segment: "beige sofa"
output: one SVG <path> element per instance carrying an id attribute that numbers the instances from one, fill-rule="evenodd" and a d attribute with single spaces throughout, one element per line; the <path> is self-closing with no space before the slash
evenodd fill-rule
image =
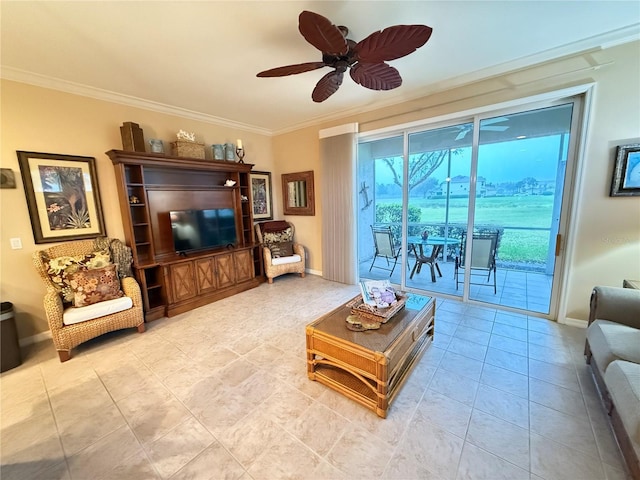
<path id="1" fill-rule="evenodd" d="M 590 313 L 585 350 L 586 360 L 591 366 L 598 387 L 611 418 L 613 429 L 632 477 L 636 480 L 640 480 L 640 294 L 640 290 L 624 288 L 599 286 L 594 288 L 591 297 Z"/>

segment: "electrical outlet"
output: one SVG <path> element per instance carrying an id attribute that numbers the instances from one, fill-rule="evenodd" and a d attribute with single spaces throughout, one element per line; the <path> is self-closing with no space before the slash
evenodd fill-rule
<path id="1" fill-rule="evenodd" d="M 23 247 L 22 248 L 21 238 L 11 238 L 10 240 L 10 244 L 12 249 L 22 249 Z"/>

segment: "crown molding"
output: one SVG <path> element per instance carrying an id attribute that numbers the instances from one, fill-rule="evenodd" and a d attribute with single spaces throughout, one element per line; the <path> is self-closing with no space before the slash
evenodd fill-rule
<path id="1" fill-rule="evenodd" d="M 305 121 L 279 129 L 269 129 L 164 104 L 38 74 L 11 67 L 1 67 L 0 78 L 119 104 L 216 125 L 238 129 L 271 137 L 322 124 L 412 101 L 447 90 L 490 78 L 539 65 L 562 58 L 603 50 L 627 43 L 640 40 L 640 22 L 629 26 L 550 49 L 462 75 L 433 83 L 410 95 L 399 94 L 382 101 L 377 101 L 356 107 L 335 111 L 330 114 L 312 117 Z"/>
<path id="2" fill-rule="evenodd" d="M 3 67 L 0 71 L 0 78 L 77 95 L 128 106 L 202 122 L 227 127 L 234 128 L 267 136 L 274 135 L 270 130 L 186 109 L 127 95 L 122 94 L 77 83 L 46 76 L 11 67 Z"/>
<path id="3" fill-rule="evenodd" d="M 274 136 L 309 127 L 342 119 L 348 117 L 390 107 L 401 103 L 413 101 L 451 89 L 464 86 L 475 82 L 538 66 L 564 58 L 582 55 L 611 48 L 620 45 L 640 40 L 640 22 L 629 26 L 550 49 L 462 75 L 450 78 L 430 84 L 412 95 L 402 95 L 364 106 L 347 109 L 335 112 L 329 115 L 315 117 L 297 125 L 271 132 Z"/>

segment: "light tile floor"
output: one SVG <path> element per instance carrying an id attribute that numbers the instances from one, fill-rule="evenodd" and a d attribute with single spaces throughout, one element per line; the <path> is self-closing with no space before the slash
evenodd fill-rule
<path id="1" fill-rule="evenodd" d="M 257 288 L 177 316 L 152 322 L 143 335 L 130 330 L 109 334 L 78 347 L 69 363 L 60 364 L 50 341 L 26 349 L 24 364 L 1 375 L 1 479 L 282 479 L 502 479 L 551 480 L 626 479 L 625 468 L 582 353 L 585 331 L 544 320 L 511 315 L 447 300 L 437 302 L 435 343 L 422 356 L 384 419 L 306 376 L 304 329 L 309 322 L 358 293 L 356 288 L 309 276 L 303 279 L 289 274 Z"/>
<path id="2" fill-rule="evenodd" d="M 503 306 L 547 314 L 549 309 L 553 276 L 542 273 L 503 268 L 498 266 L 496 276 L 496 294 L 493 289 L 493 276 L 488 283 L 478 285 L 486 280 L 486 276 L 474 276 L 472 280 L 475 284 L 470 285 L 470 299 L 485 303 L 489 306 L 494 305 Z M 411 270 L 414 264 L 414 259 L 410 257 L 410 268 L 406 267 L 406 280 L 407 288 L 424 290 L 432 293 L 462 297 L 462 283 L 457 289 L 454 274 L 455 266 L 453 261 L 441 261 L 438 263 L 443 277 L 436 276 L 436 282 L 432 282 L 429 266 L 424 264 L 420 273 L 415 273 L 413 279 L 409 278 Z M 359 274 L 361 279 L 389 279 L 392 283 L 400 285 L 402 269 L 399 262 L 391 276 L 389 271 L 374 267 L 370 272 L 371 260 L 359 263 Z M 384 258 L 378 258 L 375 265 L 386 268 L 386 262 Z"/>

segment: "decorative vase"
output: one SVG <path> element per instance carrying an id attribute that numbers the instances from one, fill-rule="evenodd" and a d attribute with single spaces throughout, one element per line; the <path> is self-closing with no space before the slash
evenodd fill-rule
<path id="1" fill-rule="evenodd" d="M 226 143 L 224 144 L 225 152 L 225 159 L 228 161 L 235 161 L 235 145 L 232 143 Z"/>
<path id="2" fill-rule="evenodd" d="M 153 153 L 164 153 L 163 141 L 158 139 L 150 139 L 149 141 L 150 147 L 150 151 Z"/>
<path id="3" fill-rule="evenodd" d="M 213 158 L 215 160 L 225 160 L 225 145 L 221 144 L 213 144 L 212 146 Z"/>

